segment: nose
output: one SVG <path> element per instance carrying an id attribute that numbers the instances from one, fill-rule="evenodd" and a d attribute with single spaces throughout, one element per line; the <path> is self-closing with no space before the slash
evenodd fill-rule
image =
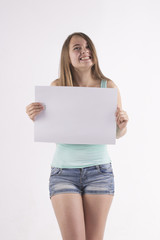
<path id="1" fill-rule="evenodd" d="M 82 47 L 81 54 L 87 52 L 89 52 L 89 50 L 85 48 L 83 48 Z"/>

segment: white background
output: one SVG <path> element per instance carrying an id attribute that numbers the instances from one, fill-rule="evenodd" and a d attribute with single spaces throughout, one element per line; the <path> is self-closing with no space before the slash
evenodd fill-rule
<path id="1" fill-rule="evenodd" d="M 104 240 L 137 240 L 141 239 L 150 240 L 160 240 L 160 230 L 159 226 L 160 218 L 159 170 L 160 165 L 159 142 L 160 127 L 159 100 L 159 82 L 160 78 L 159 69 L 160 47 L 159 18 L 160 4 L 158 0 L 147 1 L 143 0 L 124 1 L 114 0 L 110 1 L 102 0 L 79 1 L 45 0 L 16 1 L 1 0 L 0 5 L 0 70 L 0 84 L 1 121 L 0 128 L 1 146 L 0 159 L 1 166 L 0 171 L 0 238 L 4 240 L 28 240 L 61 239 L 59 227 L 50 202 L 48 186 L 50 171 L 50 165 L 55 149 L 55 143 L 33 143 L 33 123 L 26 114 L 26 106 L 34 101 L 34 85 L 48 85 L 58 77 L 61 48 L 68 35 L 76 31 L 84 32 L 92 39 L 97 51 L 100 67 L 104 75 L 110 78 L 116 83 L 120 90 L 122 101 L 122 107 L 127 113 L 129 118 L 127 135 L 117 140 L 117 145 L 108 145 L 109 154 L 112 160 L 115 178 L 115 195 L 107 221 Z"/>

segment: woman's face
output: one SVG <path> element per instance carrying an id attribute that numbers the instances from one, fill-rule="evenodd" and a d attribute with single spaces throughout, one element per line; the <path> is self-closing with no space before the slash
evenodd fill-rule
<path id="1" fill-rule="evenodd" d="M 88 45 L 85 39 L 77 35 L 75 35 L 71 38 L 69 46 L 69 54 L 71 62 L 74 68 L 81 69 L 86 69 L 91 68 L 91 67 L 93 64 L 92 59 L 92 55 Z"/>

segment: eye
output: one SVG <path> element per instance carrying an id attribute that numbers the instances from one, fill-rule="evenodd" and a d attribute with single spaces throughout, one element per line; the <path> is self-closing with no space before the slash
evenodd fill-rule
<path id="1" fill-rule="evenodd" d="M 79 48 L 80 47 L 76 47 L 75 49 L 74 47 L 74 50 Z"/>
<path id="2" fill-rule="evenodd" d="M 74 50 L 76 49 L 80 49 L 80 47 L 75 47 Z M 87 45 L 86 48 L 89 48 L 89 45 Z"/>

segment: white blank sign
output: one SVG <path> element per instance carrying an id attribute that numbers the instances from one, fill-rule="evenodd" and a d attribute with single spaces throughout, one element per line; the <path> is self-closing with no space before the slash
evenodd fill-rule
<path id="1" fill-rule="evenodd" d="M 57 86 L 35 86 L 35 102 L 39 102 L 45 105 L 45 109 L 38 115 L 36 117 L 34 123 L 34 142 L 50 142 L 66 144 L 115 144 L 116 140 L 116 120 L 115 113 L 117 109 L 117 88 L 107 88 L 85 87 Z"/>

